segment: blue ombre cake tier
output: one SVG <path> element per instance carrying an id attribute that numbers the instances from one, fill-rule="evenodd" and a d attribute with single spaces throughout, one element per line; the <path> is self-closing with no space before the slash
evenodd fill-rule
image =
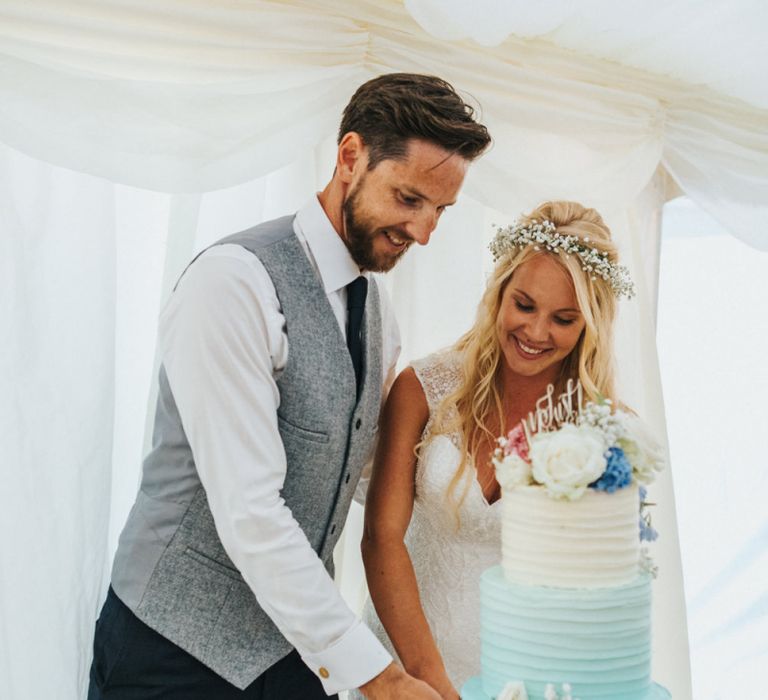
<path id="1" fill-rule="evenodd" d="M 671 697 L 668 692 L 651 681 L 651 599 L 650 576 L 641 574 L 629 584 L 603 588 L 584 589 L 521 585 L 507 582 L 500 566 L 486 570 L 481 578 L 481 679 L 471 679 L 462 690 L 462 700 L 489 700 L 495 698 L 509 681 L 524 681 L 529 700 L 544 700 L 546 684 L 554 684 L 558 690 L 563 683 L 570 683 L 572 697 L 581 700 L 660 700 Z"/>
<path id="2" fill-rule="evenodd" d="M 480 677 L 473 677 L 463 687 L 461 693 L 462 700 L 496 700 L 494 696 L 488 695 L 483 689 L 482 681 Z M 644 700 L 670 700 L 671 696 L 668 690 L 657 684 L 653 683 L 649 689 L 646 695 L 642 696 Z M 528 693 L 529 700 L 535 700 L 540 697 L 545 696 L 535 696 Z M 573 697 L 582 700 L 581 696 L 575 695 Z M 622 697 L 617 700 L 623 700 Z"/>

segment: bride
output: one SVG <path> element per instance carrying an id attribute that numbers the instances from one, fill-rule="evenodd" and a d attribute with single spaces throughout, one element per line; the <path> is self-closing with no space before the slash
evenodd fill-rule
<path id="1" fill-rule="evenodd" d="M 612 335 L 617 296 L 630 290 L 631 285 L 618 261 L 608 228 L 596 211 L 571 202 L 546 202 L 512 228 L 499 232 L 491 247 L 497 261 L 472 328 L 451 348 L 413 363 L 400 374 L 391 391 L 382 417 L 381 434 L 366 505 L 362 551 L 371 598 L 364 613 L 366 622 L 398 658 L 408 672 L 430 684 L 445 700 L 457 700 L 462 683 L 480 672 L 479 574 L 500 559 L 500 491 L 490 460 L 498 436 L 505 434 L 530 412 L 551 383 L 558 394 L 570 378 L 581 380 L 585 400 L 614 397 Z M 587 269 L 572 245 L 608 255 L 599 269 Z M 560 249 L 564 236 L 576 237 L 567 242 L 570 253 Z"/>

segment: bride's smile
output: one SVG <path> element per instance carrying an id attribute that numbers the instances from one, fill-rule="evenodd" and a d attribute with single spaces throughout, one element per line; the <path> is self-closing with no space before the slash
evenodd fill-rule
<path id="1" fill-rule="evenodd" d="M 539 348 L 538 349 L 526 343 L 515 335 L 513 332 L 508 335 L 515 341 L 516 346 L 520 352 L 521 356 L 525 359 L 532 359 L 540 356 L 544 353 L 549 352 L 553 349 L 551 347 Z"/>

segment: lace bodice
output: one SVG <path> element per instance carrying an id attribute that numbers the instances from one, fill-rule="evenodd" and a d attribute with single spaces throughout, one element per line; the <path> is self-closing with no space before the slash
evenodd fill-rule
<path id="1" fill-rule="evenodd" d="M 500 554 L 500 500 L 489 506 L 473 472 L 467 495 L 462 504 L 458 527 L 452 503 L 445 500 L 446 490 L 460 462 L 459 435 L 436 435 L 422 448 L 416 469 L 416 489 L 413 513 L 405 540 L 414 568 L 424 612 L 451 679 L 458 691 L 467 678 L 480 672 L 479 577 L 483 570 L 498 563 Z M 429 356 L 412 364 L 424 391 L 430 411 L 425 433 L 431 429 L 438 404 L 458 387 L 462 374 L 460 356 L 453 350 Z M 367 602 L 363 619 L 394 654 L 392 647 L 370 601 Z"/>
<path id="2" fill-rule="evenodd" d="M 444 351 L 413 362 L 412 366 L 421 385 L 429 408 L 429 417 L 421 438 L 427 436 L 434 424 L 438 408 L 445 398 L 458 388 L 462 375 L 462 368 L 460 362 L 460 356 L 454 351 Z M 459 450 L 460 448 L 460 437 L 455 433 L 447 436 Z M 455 414 L 455 407 L 449 407 L 449 411 Z"/>

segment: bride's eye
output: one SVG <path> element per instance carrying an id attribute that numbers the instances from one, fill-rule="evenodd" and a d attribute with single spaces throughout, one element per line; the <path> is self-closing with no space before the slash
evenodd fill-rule
<path id="1" fill-rule="evenodd" d="M 565 326 L 566 326 L 570 325 L 574 323 L 574 319 L 562 319 L 564 318 L 555 317 L 555 322 L 560 325 Z"/>
<path id="2" fill-rule="evenodd" d="M 516 300 L 515 302 L 516 306 L 519 310 L 527 313 L 528 312 L 532 312 L 534 308 L 532 305 L 527 305 L 521 302 Z"/>

